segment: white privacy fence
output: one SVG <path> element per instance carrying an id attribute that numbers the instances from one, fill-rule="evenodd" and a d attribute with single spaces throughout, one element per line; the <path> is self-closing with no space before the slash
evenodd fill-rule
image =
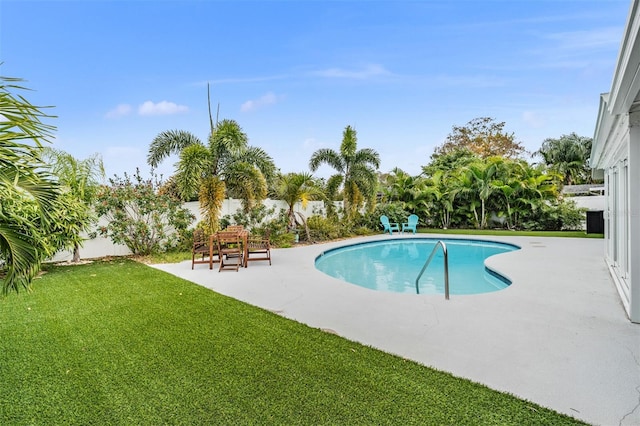
<path id="1" fill-rule="evenodd" d="M 131 254 L 130 250 L 124 245 L 120 245 L 112 243 L 111 239 L 107 237 L 98 236 L 92 239 L 87 238 L 80 250 L 80 254 L 82 259 L 98 258 L 108 256 L 122 256 Z M 294 211 L 301 213 L 306 219 L 314 214 L 324 214 L 324 203 L 321 201 L 309 201 L 305 209 L 299 201 L 294 207 Z M 242 210 L 241 200 L 235 199 L 226 199 L 223 203 L 221 211 L 221 217 L 227 215 L 231 216 Z M 288 205 L 284 201 L 267 199 L 263 203 L 267 209 L 274 208 L 273 217 L 277 216 L 282 209 L 288 209 Z M 195 226 L 202 218 L 198 202 L 188 202 L 183 205 L 195 215 L 196 219 L 191 226 Z M 51 260 L 55 262 L 60 262 L 72 260 L 73 255 L 73 251 L 61 251 L 54 256 Z M 97 226 L 106 226 L 107 222 L 102 218 Z M 341 202 L 335 202 L 341 208 Z M 273 218 L 267 216 L 267 220 Z"/>

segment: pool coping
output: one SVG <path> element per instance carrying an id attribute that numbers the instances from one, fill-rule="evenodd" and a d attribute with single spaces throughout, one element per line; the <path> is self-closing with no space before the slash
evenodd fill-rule
<path id="1" fill-rule="evenodd" d="M 263 262 L 254 262 L 240 272 L 210 270 L 204 265 L 198 265 L 191 271 L 191 261 L 153 266 L 157 268 L 250 304 L 275 312 L 285 317 L 486 385 L 494 389 L 504 391 L 594 424 L 640 424 L 640 326 L 628 320 L 604 261 L 604 241 L 599 239 L 544 237 L 496 237 L 478 236 L 480 240 L 504 242 L 517 245 L 522 249 L 493 256 L 486 261 L 486 265 L 512 281 L 507 289 L 484 294 L 451 296 L 449 302 L 441 295 L 415 295 L 374 291 L 340 281 L 315 269 L 314 260 L 319 253 L 328 249 L 359 242 L 416 237 L 458 239 L 453 235 L 423 234 L 387 234 L 291 248 L 272 250 L 273 265 Z M 467 234 L 459 239 L 474 239 Z"/>

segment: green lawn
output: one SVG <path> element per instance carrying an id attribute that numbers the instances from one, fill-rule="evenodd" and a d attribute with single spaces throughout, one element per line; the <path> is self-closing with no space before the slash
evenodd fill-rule
<path id="1" fill-rule="evenodd" d="M 526 401 L 317 330 L 232 299 L 128 259 L 77 266 L 52 268 L 34 283 L 33 291 L 0 299 L 2 318 L 0 322 L 0 424 L 109 424 L 146 425 L 177 424 L 300 424 L 479 425 L 483 424 L 548 425 L 582 423 Z"/>

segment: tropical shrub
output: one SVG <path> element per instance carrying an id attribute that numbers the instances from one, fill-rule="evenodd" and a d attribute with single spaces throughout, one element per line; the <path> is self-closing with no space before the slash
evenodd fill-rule
<path id="1" fill-rule="evenodd" d="M 292 247 L 295 241 L 295 233 L 290 232 L 287 227 L 288 223 L 288 217 L 286 209 L 281 209 L 275 218 L 265 220 L 258 226 L 252 229 L 252 233 L 265 235 L 268 232 L 271 245 L 275 247 Z"/>
<path id="2" fill-rule="evenodd" d="M 572 200 L 555 200 L 552 202 L 543 204 L 541 208 L 531 212 L 531 214 L 523 224 L 523 228 L 529 230 L 561 231 L 562 230 L 581 230 L 586 216 L 586 209 L 577 207 L 576 203 Z"/>
<path id="3" fill-rule="evenodd" d="M 188 209 L 183 208 L 181 202 L 167 194 L 161 194 L 157 191 L 161 185 L 153 171 L 151 178 L 146 180 L 141 177 L 138 169 L 132 177 L 125 173 L 123 178 L 115 176 L 109 180 L 110 185 L 101 187 L 98 192 L 96 210 L 98 215 L 107 219 L 108 225 L 99 228 L 99 234 L 109 236 L 115 244 L 125 244 L 135 255 L 145 255 L 165 251 L 176 247 L 180 242 L 188 238 L 187 228 L 195 218 Z"/>
<path id="4" fill-rule="evenodd" d="M 257 233 L 264 227 L 262 225 L 268 217 L 274 216 L 275 212 L 275 207 L 269 208 L 262 204 L 258 204 L 247 211 L 237 211 L 232 215 L 225 215 L 220 220 L 221 229 L 223 229 L 230 225 L 241 225 L 252 232 Z"/>
<path id="5" fill-rule="evenodd" d="M 313 215 L 307 219 L 307 225 L 309 229 L 312 242 L 313 241 L 322 241 L 336 239 L 345 236 L 343 230 L 343 226 L 338 222 L 319 215 Z"/>
<path id="6" fill-rule="evenodd" d="M 364 216 L 362 222 L 358 224 L 358 227 L 365 226 L 372 231 L 377 232 L 382 231 L 383 228 L 380 221 L 380 215 L 386 215 L 391 222 L 403 223 L 411 213 L 403 208 L 403 202 L 389 202 L 391 203 L 378 204 L 372 213 Z"/>

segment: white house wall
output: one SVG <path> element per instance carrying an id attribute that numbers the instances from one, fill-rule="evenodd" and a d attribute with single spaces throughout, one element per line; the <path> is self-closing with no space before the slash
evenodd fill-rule
<path id="1" fill-rule="evenodd" d="M 629 315 L 633 322 L 640 322 L 640 207 L 640 112 L 631 114 L 631 117 L 637 117 L 633 120 L 629 148 L 628 180 L 627 201 L 626 210 L 628 215 L 627 218 L 628 233 L 629 237 L 626 242 L 628 246 L 627 251 L 628 256 L 629 282 L 631 294 L 630 299 Z"/>
<path id="2" fill-rule="evenodd" d="M 640 227 L 638 223 L 638 204 L 640 189 L 640 178 L 636 177 L 640 169 L 640 113 L 620 114 L 610 121 L 611 130 L 607 133 L 606 148 L 600 151 L 600 155 L 593 164 L 604 170 L 605 180 L 605 208 L 604 212 L 605 226 L 605 260 L 629 318 L 635 322 L 640 322 L 640 310 L 636 306 L 640 301 L 640 272 L 638 268 L 639 262 L 633 260 L 640 252 Z M 604 143 L 600 139 L 599 144 Z"/>
<path id="3" fill-rule="evenodd" d="M 591 156 L 591 167 L 604 171 L 605 183 L 605 250 L 604 257 L 623 304 L 631 321 L 640 323 L 640 96 L 640 76 L 638 72 L 640 68 L 640 0 L 632 0 L 631 6 L 612 82 L 610 93 L 601 95 L 599 111 L 595 130 Z"/>

